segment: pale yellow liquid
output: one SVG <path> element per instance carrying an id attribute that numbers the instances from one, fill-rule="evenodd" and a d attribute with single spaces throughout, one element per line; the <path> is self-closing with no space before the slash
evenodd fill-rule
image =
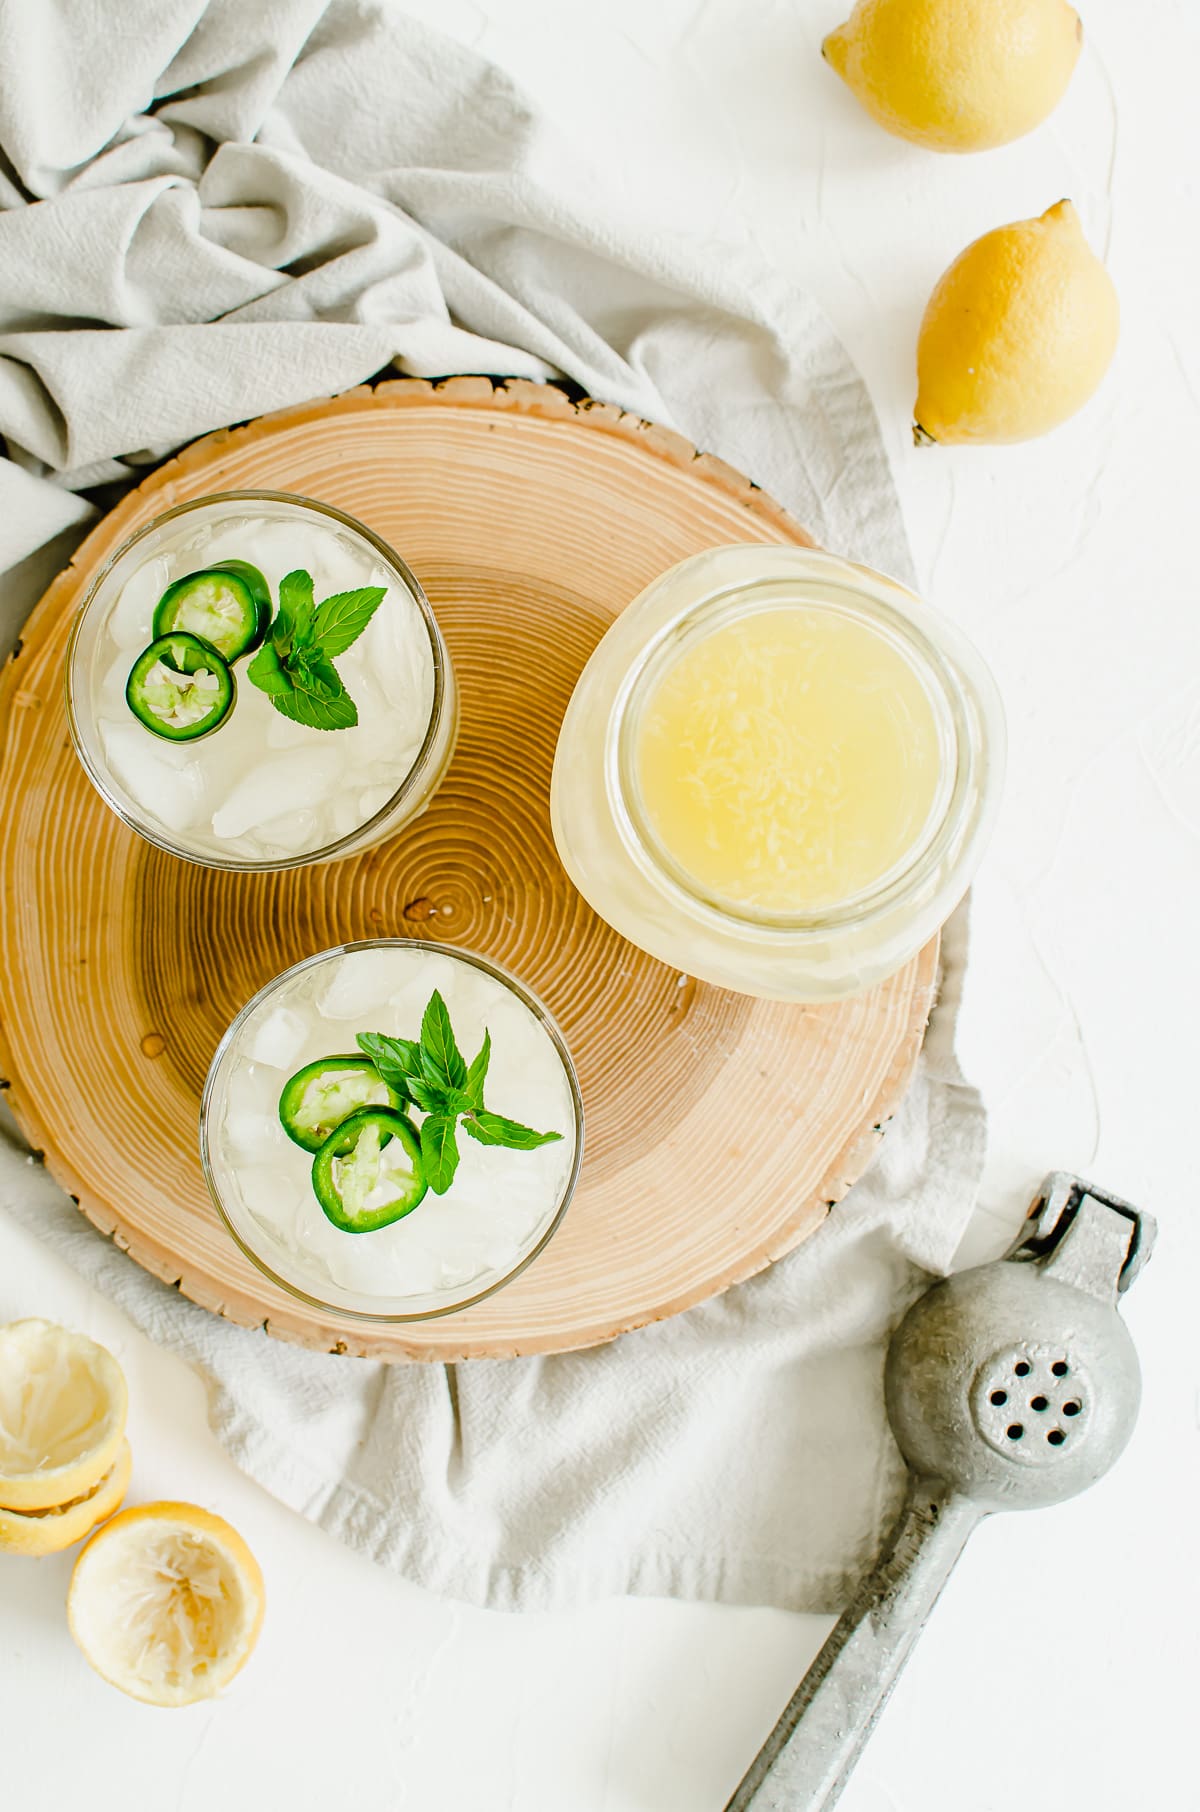
<path id="1" fill-rule="evenodd" d="M 935 716 L 919 678 L 903 655 L 875 630 L 831 609 L 801 605 L 761 610 L 716 629 L 681 655 L 648 699 L 636 754 L 642 799 L 651 830 L 684 874 L 711 898 L 768 913 L 799 915 L 847 900 L 877 882 L 912 849 L 928 822 L 940 781 L 940 753 Z"/>

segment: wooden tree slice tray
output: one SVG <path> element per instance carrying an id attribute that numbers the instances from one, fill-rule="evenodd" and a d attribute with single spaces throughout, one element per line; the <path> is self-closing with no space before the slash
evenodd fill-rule
<path id="1" fill-rule="evenodd" d="M 709 545 L 752 540 L 812 543 L 786 512 L 719 461 L 611 406 L 574 403 L 554 387 L 466 378 L 439 384 L 406 379 L 292 410 L 204 438 L 154 473 L 96 528 L 38 606 L 0 685 L 0 1072 L 22 1129 L 90 1220 L 149 1271 L 216 1313 L 306 1346 L 390 1359 L 492 1357 L 580 1348 L 683 1309 L 752 1274 L 805 1239 L 864 1169 L 911 1076 L 934 993 L 934 944 L 885 985 L 851 1002 L 816 1008 L 756 1001 L 695 983 L 628 946 L 590 911 L 559 868 L 549 827 L 548 794 L 557 729 L 577 675 L 614 614 L 670 564 Z M 398 549 L 420 577 L 443 627 L 462 687 L 463 731 L 455 761 L 429 812 L 392 841 L 339 863 L 264 876 L 215 873 L 162 855 L 122 825 L 93 792 L 69 745 L 62 681 L 69 615 L 87 582 L 124 536 L 173 503 L 219 490 L 257 487 L 311 494 L 360 518 Z M 346 939 L 395 934 L 446 940 L 497 958 L 524 977 L 558 1017 L 577 1062 L 588 1120 L 585 1164 L 575 1202 L 547 1251 L 511 1285 L 469 1310 L 432 1322 L 386 1327 L 316 1313 L 266 1281 L 226 1236 L 206 1193 L 196 1150 L 199 1095 L 212 1052 L 232 1015 L 269 978 L 298 959 Z"/>

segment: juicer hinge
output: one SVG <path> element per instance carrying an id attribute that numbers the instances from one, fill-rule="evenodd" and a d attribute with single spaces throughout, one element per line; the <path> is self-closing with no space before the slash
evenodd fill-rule
<path id="1" fill-rule="evenodd" d="M 1127 1235 L 1123 1237 L 1123 1254 L 1115 1280 L 1117 1293 L 1127 1290 L 1151 1255 L 1157 1231 L 1155 1219 L 1129 1202 L 1065 1170 L 1049 1173 L 1035 1196 L 1026 1221 L 1008 1258 L 1016 1260 L 1048 1260 L 1059 1248 L 1087 1203 L 1116 1216 L 1129 1225 Z"/>

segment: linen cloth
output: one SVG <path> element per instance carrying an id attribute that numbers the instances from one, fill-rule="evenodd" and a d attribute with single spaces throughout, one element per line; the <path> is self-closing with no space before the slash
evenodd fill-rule
<path id="1" fill-rule="evenodd" d="M 908 577 L 909 556 L 872 409 L 847 356 L 812 303 L 737 249 L 684 243 L 653 220 L 652 186 L 644 220 L 614 217 L 599 181 L 498 70 L 392 8 L 359 0 L 126 0 L 5 0 L 0 15 L 0 625 L 6 648 L 45 580 L 92 520 L 147 463 L 214 427 L 355 384 L 389 367 L 426 377 L 466 370 L 572 380 L 721 454 L 787 503 L 823 544 Z M 758 1278 L 684 1315 L 586 1353 L 526 1360 L 389 1367 L 300 1351 L 222 1322 L 147 1276 L 99 1234 L 12 1141 L 0 1144 L 0 1203 L 207 1377 L 215 1432 L 250 1475 L 336 1536 L 433 1589 L 497 1607 L 548 1607 L 623 1591 L 833 1610 L 873 1554 L 902 1482 L 881 1399 L 883 1337 L 928 1272 L 946 1270 L 972 1205 L 983 1158 L 984 1112 L 954 1062 L 953 1029 L 962 964 L 962 924 L 948 934 L 943 990 L 915 1083 L 871 1170 L 805 1247 Z M 0 1317 L 39 1312 L 12 1276 L 0 1278 Z"/>

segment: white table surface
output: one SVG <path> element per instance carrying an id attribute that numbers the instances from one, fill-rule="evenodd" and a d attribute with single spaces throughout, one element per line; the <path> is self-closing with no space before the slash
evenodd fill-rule
<path id="1" fill-rule="evenodd" d="M 965 624 L 990 658 L 1007 700 L 1013 751 L 1004 817 L 979 886 L 963 1055 L 993 1109 L 993 1156 L 969 1251 L 990 1257 L 1046 1168 L 1076 1167 L 1160 1216 L 1160 1252 L 1126 1304 L 1145 1370 L 1145 1404 L 1132 1445 L 1113 1473 L 1084 1497 L 1044 1512 L 993 1518 L 972 1540 L 842 1802 L 846 1812 L 1193 1812 L 1200 1804 L 1194 1733 L 1199 1675 L 1196 1142 L 1200 981 L 1200 599 L 1192 544 L 1200 523 L 1200 254 L 1196 98 L 1200 24 L 1194 0 L 1081 0 L 1089 38 L 1068 96 L 1047 126 L 1019 144 L 975 158 L 937 157 L 884 136 L 819 61 L 819 39 L 842 15 L 836 0 L 412 0 L 415 10 L 511 68 L 635 207 L 716 243 L 746 238 L 818 296 L 859 362 L 877 401 L 927 595 Z M 207 1431 L 201 1382 L 13 1226 L 0 1221 L 0 1317 L 37 1313 L 80 1326 L 111 1346 L 128 1371 L 135 1500 L 189 1496 L 230 1516 L 263 1558 L 271 1603 L 258 1655 L 227 1700 L 169 1715 L 127 1702 L 89 1673 L 68 1636 L 61 1607 L 72 1558 L 0 1561 L 0 1803 L 41 1812 L 85 1787 L 92 1812 L 252 1812 L 350 1805 L 387 1812 L 718 1812 L 824 1635 L 827 1619 L 649 1601 L 618 1601 L 570 1614 L 506 1618 L 438 1601 L 342 1549 L 244 1480 Z M 966 243 L 992 226 L 1037 212 L 1071 194 L 1121 291 L 1124 333 L 1114 372 L 1085 414 L 1040 444 L 992 451 L 913 450 L 909 437 L 916 327 L 932 282 Z"/>

